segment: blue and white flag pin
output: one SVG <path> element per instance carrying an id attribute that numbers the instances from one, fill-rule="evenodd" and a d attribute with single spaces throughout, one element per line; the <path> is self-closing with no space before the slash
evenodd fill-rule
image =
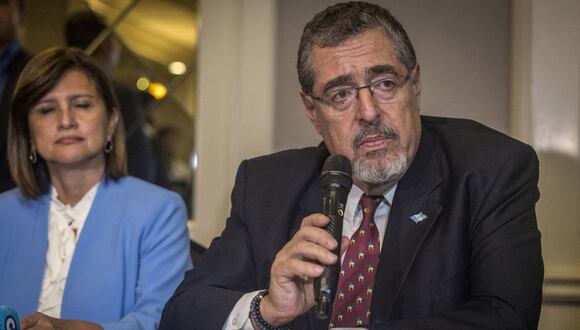
<path id="1" fill-rule="evenodd" d="M 416 223 L 418 223 L 422 221 L 427 219 L 429 217 L 422 212 L 419 213 L 414 215 L 410 217 L 410 220 Z"/>

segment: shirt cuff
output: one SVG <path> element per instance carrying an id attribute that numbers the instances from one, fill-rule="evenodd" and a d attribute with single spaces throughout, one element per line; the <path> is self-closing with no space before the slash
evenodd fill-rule
<path id="1" fill-rule="evenodd" d="M 257 291 L 251 292 L 244 295 L 240 298 L 232 310 L 222 329 L 225 330 L 254 330 L 250 320 L 249 315 L 250 307 L 252 299 L 262 290 Z"/>

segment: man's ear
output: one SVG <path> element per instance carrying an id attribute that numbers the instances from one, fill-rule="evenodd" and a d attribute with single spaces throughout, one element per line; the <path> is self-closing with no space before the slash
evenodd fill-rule
<path id="1" fill-rule="evenodd" d="M 411 82 L 415 97 L 419 97 L 421 93 L 421 87 L 420 72 L 420 68 L 419 64 L 417 64 L 411 78 Z"/>
<path id="2" fill-rule="evenodd" d="M 318 133 L 321 134 L 320 125 L 316 108 L 316 106 L 313 101 L 311 97 L 306 94 L 302 91 L 299 92 L 300 96 L 304 106 L 305 110 L 306 113 L 311 122 Z"/>

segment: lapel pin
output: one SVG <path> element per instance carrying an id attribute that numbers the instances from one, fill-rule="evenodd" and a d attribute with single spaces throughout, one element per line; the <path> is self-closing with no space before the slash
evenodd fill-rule
<path id="1" fill-rule="evenodd" d="M 418 223 L 422 221 L 427 219 L 429 217 L 422 212 L 419 213 L 414 215 L 410 217 L 410 220 L 416 223 Z"/>

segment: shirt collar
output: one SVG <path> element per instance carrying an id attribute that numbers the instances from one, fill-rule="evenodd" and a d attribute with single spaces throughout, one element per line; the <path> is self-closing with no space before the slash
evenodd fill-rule
<path id="1" fill-rule="evenodd" d="M 349 222 L 352 225 L 354 225 L 355 216 L 358 206 L 360 199 L 364 193 L 362 189 L 357 186 L 353 184 L 347 198 L 347 206 L 345 210 L 344 220 Z M 392 204 L 397 187 L 397 183 L 382 194 L 389 206 L 393 205 Z"/>
<path id="2" fill-rule="evenodd" d="M 99 185 L 101 184 L 99 180 L 93 187 L 89 189 L 77 204 L 71 207 L 70 205 L 62 203 L 58 198 L 58 192 L 54 186 L 51 187 L 51 202 L 60 210 L 68 209 L 74 211 L 79 211 L 85 210 L 91 207 L 93 201 L 97 191 Z"/>

